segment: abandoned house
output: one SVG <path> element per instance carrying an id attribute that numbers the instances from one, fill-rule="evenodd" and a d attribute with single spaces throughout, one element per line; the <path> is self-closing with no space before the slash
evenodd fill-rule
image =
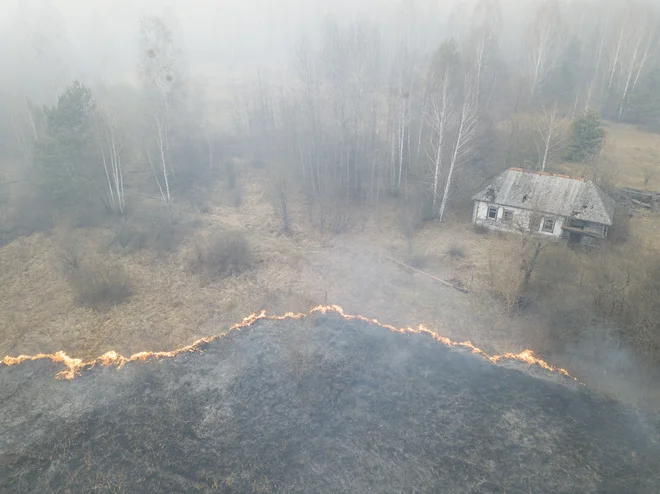
<path id="1" fill-rule="evenodd" d="M 591 182 L 563 175 L 511 168 L 493 180 L 491 184 L 473 197 L 474 203 L 473 222 L 492 229 L 521 232 L 530 231 L 567 240 L 570 243 L 591 245 L 606 237 L 613 220 L 614 203 L 604 192 Z"/>

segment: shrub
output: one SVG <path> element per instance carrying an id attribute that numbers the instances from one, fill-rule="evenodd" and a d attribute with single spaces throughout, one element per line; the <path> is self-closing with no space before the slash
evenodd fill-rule
<path id="1" fill-rule="evenodd" d="M 121 266 L 100 260 L 82 264 L 68 272 L 68 280 L 75 293 L 79 305 L 97 310 L 103 309 L 122 304 L 128 300 L 133 292 L 133 286 L 131 280 Z"/>
<path id="2" fill-rule="evenodd" d="M 625 243 L 630 237 L 630 219 L 631 213 L 629 209 L 624 207 L 616 207 L 614 214 L 613 223 L 608 232 L 608 239 L 615 244 Z"/>
<path id="3" fill-rule="evenodd" d="M 114 245 L 118 247 L 123 251 L 128 253 L 137 251 L 147 247 L 149 242 L 149 236 L 148 231 L 143 225 L 139 225 L 136 221 L 129 220 L 123 222 L 116 231 L 111 241 L 111 245 Z"/>
<path id="4" fill-rule="evenodd" d="M 400 229 L 407 241 L 408 245 L 408 253 L 409 257 L 413 257 L 414 246 L 414 242 L 417 231 L 423 227 L 424 221 L 424 209 L 422 200 L 415 201 L 411 201 L 401 206 L 398 212 L 398 221 Z"/>
<path id="5" fill-rule="evenodd" d="M 425 267 L 429 259 L 425 256 L 420 254 L 413 254 L 409 256 L 407 264 L 412 267 L 417 269 L 421 269 Z"/>
<path id="6" fill-rule="evenodd" d="M 352 218 L 350 210 L 348 207 L 338 207 L 330 211 L 329 218 L 329 227 L 332 233 L 337 234 L 341 234 L 346 232 L 350 229 L 351 225 Z"/>
<path id="7" fill-rule="evenodd" d="M 242 189 L 239 184 L 238 186 L 237 186 L 230 190 L 230 194 L 231 202 L 234 207 L 239 207 L 242 203 L 243 198 L 242 193 Z"/>
<path id="8" fill-rule="evenodd" d="M 451 258 L 456 259 L 463 259 L 465 256 L 464 248 L 461 246 L 453 246 L 449 249 L 448 253 Z"/>
<path id="9" fill-rule="evenodd" d="M 159 252 L 171 252 L 177 249 L 181 241 L 185 235 L 185 227 L 171 222 L 167 217 L 158 215 L 146 220 L 142 219 L 130 218 L 122 222 L 112 239 L 110 244 L 117 247 L 124 253 L 132 253 L 144 249 L 152 249 Z"/>
<path id="10" fill-rule="evenodd" d="M 69 241 L 62 242 L 57 255 L 63 271 L 66 276 L 71 274 L 81 267 L 81 253 L 79 245 L 74 239 L 69 239 Z"/>
<path id="11" fill-rule="evenodd" d="M 11 197 L 9 193 L 3 190 L 3 194 L 0 198 L 0 247 L 7 244 L 20 237 L 24 236 L 28 236 L 38 232 L 50 230 L 54 225 L 52 210 L 30 190 L 19 189 L 16 197 Z"/>
<path id="12" fill-rule="evenodd" d="M 339 200 L 323 198 L 320 198 L 311 206 L 310 211 L 321 233 L 329 232 L 335 234 L 341 234 L 347 232 L 351 228 L 353 220 L 350 207 L 345 204 L 341 204 Z"/>
<path id="13" fill-rule="evenodd" d="M 241 232 L 230 231 L 219 233 L 209 239 L 203 240 L 194 245 L 189 261 L 189 268 L 193 273 L 202 275 L 211 280 L 240 274 L 252 268 L 255 262 L 254 256 L 247 240 Z"/>
<path id="14" fill-rule="evenodd" d="M 474 224 L 473 229 L 474 233 L 478 234 L 479 235 L 486 235 L 490 232 L 489 228 L 481 224 Z"/>

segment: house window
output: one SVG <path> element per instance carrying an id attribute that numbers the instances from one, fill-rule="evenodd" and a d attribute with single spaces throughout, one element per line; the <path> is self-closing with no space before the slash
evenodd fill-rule
<path id="1" fill-rule="evenodd" d="M 488 209 L 488 219 L 495 220 L 497 220 L 498 210 L 498 208 L 494 206 L 490 206 Z"/>
<path id="2" fill-rule="evenodd" d="M 513 221 L 514 213 L 512 210 L 504 210 L 503 217 L 503 221 L 506 222 L 511 222 Z"/>
<path id="3" fill-rule="evenodd" d="M 554 233 L 555 221 L 554 219 L 544 219 L 543 222 L 542 227 L 542 231 L 548 233 Z"/>

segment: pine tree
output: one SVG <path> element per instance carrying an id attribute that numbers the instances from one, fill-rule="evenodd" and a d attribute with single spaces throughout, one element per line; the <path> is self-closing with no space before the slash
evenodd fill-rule
<path id="1" fill-rule="evenodd" d="M 599 152 L 603 144 L 605 136 L 605 132 L 601 125 L 600 115 L 589 109 L 585 114 L 574 120 L 572 127 L 572 141 L 566 157 L 568 161 L 577 162 L 590 162 Z"/>
<path id="2" fill-rule="evenodd" d="M 65 208 L 92 202 L 98 195 L 98 184 L 102 183 L 93 139 L 93 116 L 95 105 L 91 90 L 76 80 L 60 95 L 57 105 L 51 108 L 45 108 L 46 122 L 45 134 L 41 135 L 35 144 L 35 164 L 38 171 L 37 181 L 44 197 L 50 199 L 52 207 Z"/>

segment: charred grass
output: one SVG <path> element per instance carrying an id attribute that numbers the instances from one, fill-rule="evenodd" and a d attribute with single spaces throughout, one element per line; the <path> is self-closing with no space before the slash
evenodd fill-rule
<path id="1" fill-rule="evenodd" d="M 156 363 L 131 364 L 119 370 L 96 368 L 70 383 L 52 380 L 52 366 L 31 363 L 19 368 L 2 369 L 1 377 L 21 391 L 20 399 L 35 402 L 0 456 L 0 488 L 15 492 L 71 491 L 182 492 L 527 492 L 532 485 L 532 492 L 653 492 L 658 478 L 652 462 L 658 455 L 657 433 L 645 428 L 634 414 L 613 402 L 595 397 L 579 386 L 538 379 L 521 371 L 495 366 L 474 355 L 446 347 L 424 336 L 406 336 L 361 322 L 347 322 L 333 315 L 306 319 L 262 322 L 251 330 L 234 333 L 205 347 L 203 354 L 190 354 Z M 39 440 L 25 441 L 24 428 L 39 432 Z M 8 401 L 9 410 L 18 395 L 14 392 Z"/>

